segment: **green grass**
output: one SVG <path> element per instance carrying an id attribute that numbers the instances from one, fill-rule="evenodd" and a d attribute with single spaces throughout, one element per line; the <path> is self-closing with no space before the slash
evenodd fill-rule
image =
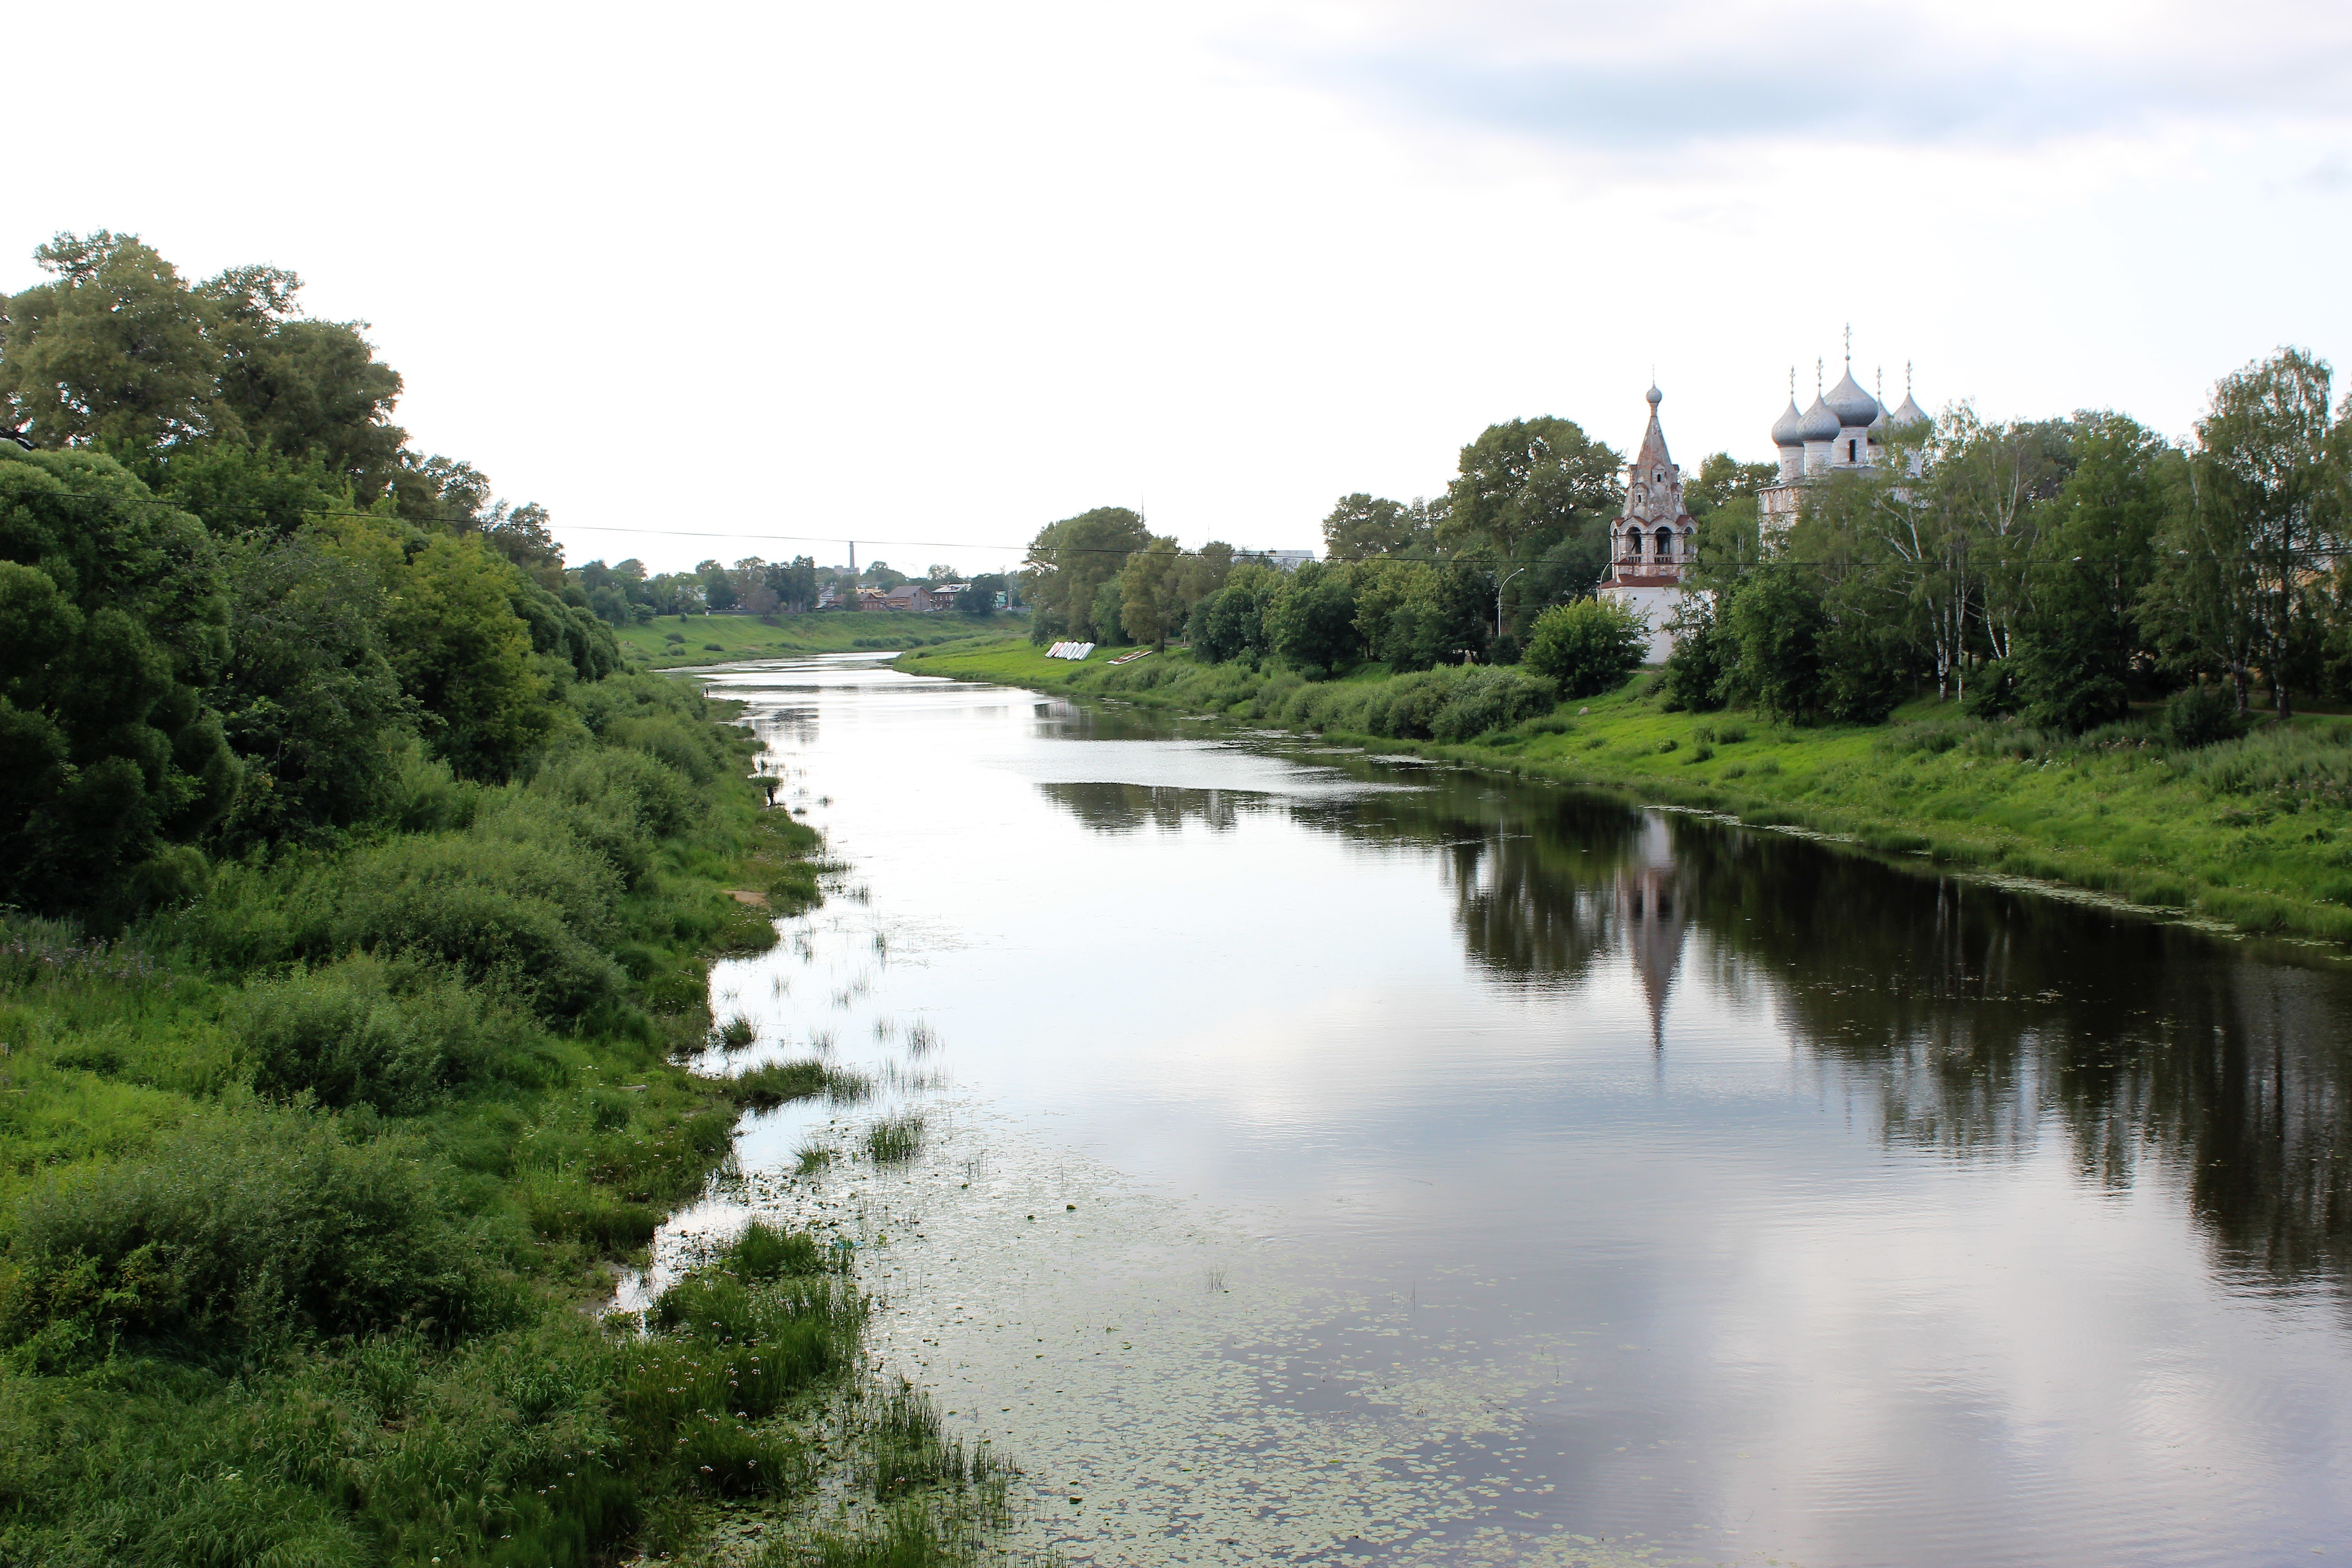
<path id="1" fill-rule="evenodd" d="M 923 647 L 949 647 L 1002 638 L 1010 628 L 1025 637 L 1026 615 L 1007 615 L 976 619 L 951 613 L 861 612 L 828 611 L 799 615 L 778 615 L 768 620 L 735 614 L 663 617 L 617 629 L 616 636 L 629 661 L 655 668 L 680 668 L 750 658 L 859 651 L 891 651 Z"/>
<path id="2" fill-rule="evenodd" d="M 928 650 L 900 658 L 900 669 L 1054 690 L 1103 694 L 1146 705 L 1284 726 L 1559 783 L 1627 792 L 1647 801 L 1713 810 L 1758 825 L 1796 827 L 1849 838 L 1866 847 L 2073 885 L 2152 908 L 2179 909 L 2244 930 L 2352 941 L 2352 722 L 2308 715 L 2284 731 L 2266 721 L 2246 738 L 2199 751 L 2176 751 L 2163 742 L 2153 715 L 2076 739 L 2044 733 L 2008 721 L 1972 721 L 1931 697 L 1913 700 L 1884 726 L 1796 728 L 1746 712 L 1668 712 L 1658 699 L 1656 671 L 1640 673 L 1618 691 L 1454 742 L 1375 731 L 1370 693 L 1401 679 L 1374 668 L 1355 679 L 1310 684 L 1287 672 L 1198 665 L 1181 650 L 1112 669 L 1103 649 L 1083 665 L 1046 659 L 1027 643 L 1000 642 L 970 649 Z"/>
<path id="3" fill-rule="evenodd" d="M 771 917 L 814 899 L 814 833 L 756 802 L 746 775 L 755 742 L 681 682 L 625 675 L 578 692 L 583 738 L 525 781 L 496 787 L 421 777 L 409 830 L 223 868 L 197 903 L 100 942 L 65 922 L 0 915 L 0 1563 L 585 1564 L 697 1550 L 722 1512 L 757 1511 L 790 1561 L 898 1549 L 968 1562 L 1002 1497 L 936 1429 L 912 1429 L 859 1362 L 867 1306 L 813 1239 L 756 1226 L 669 1288 L 640 1324 L 584 1310 L 611 1293 L 613 1262 L 638 1261 L 663 1215 L 699 1195 L 730 1152 L 740 1110 L 820 1093 L 856 1099 L 864 1081 L 813 1061 L 705 1079 L 682 1065 L 711 1038 L 708 961 L 775 941 Z M 870 1482 L 862 1458 L 878 1444 L 914 1445 L 919 1488 Z M 851 1532 L 817 1503 L 863 1493 L 873 1526 Z"/>

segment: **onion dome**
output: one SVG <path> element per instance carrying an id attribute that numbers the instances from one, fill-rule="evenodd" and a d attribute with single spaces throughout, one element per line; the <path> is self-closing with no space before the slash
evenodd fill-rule
<path id="1" fill-rule="evenodd" d="M 1898 428 L 1927 421 L 1929 417 L 1916 403 L 1907 390 L 1903 403 L 1890 416 L 1892 425 Z"/>
<path id="2" fill-rule="evenodd" d="M 1822 396 L 1817 395 L 1812 405 L 1804 413 L 1801 433 L 1802 440 L 1809 443 L 1818 441 L 1834 441 L 1840 434 L 1842 426 L 1839 415 L 1831 408 Z"/>
<path id="3" fill-rule="evenodd" d="M 1790 447 L 1801 446 L 1805 439 L 1805 419 L 1791 398 L 1784 414 L 1771 426 L 1771 438 L 1777 447 Z"/>
<path id="4" fill-rule="evenodd" d="M 1645 394 L 1645 399 L 1654 410 L 1662 402 L 1663 393 L 1654 384 Z"/>
<path id="5" fill-rule="evenodd" d="M 1854 381 L 1849 365 L 1840 383 L 1826 395 L 1824 400 L 1843 428 L 1867 427 L 1879 417 L 1881 410 L 1878 401 Z"/>

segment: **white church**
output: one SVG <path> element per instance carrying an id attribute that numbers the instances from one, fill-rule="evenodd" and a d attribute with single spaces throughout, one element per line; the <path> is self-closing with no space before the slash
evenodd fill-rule
<path id="1" fill-rule="evenodd" d="M 1685 508 L 1679 467 L 1670 458 L 1657 411 L 1664 395 L 1654 384 L 1645 395 L 1651 411 L 1641 445 L 1628 467 L 1624 506 L 1612 527 L 1611 563 L 1597 591 L 1599 597 L 1621 605 L 1642 618 L 1649 629 L 1648 663 L 1662 663 L 1673 650 L 1671 622 L 1688 594 L 1682 576 L 1693 561 L 1696 525 Z M 1759 491 L 1762 527 L 1769 538 L 1795 521 L 1805 489 L 1833 470 L 1874 470 L 1884 463 L 1889 432 L 1927 420 L 1907 389 L 1902 405 L 1891 412 L 1854 381 L 1849 358 L 1841 382 L 1800 413 L 1792 391 L 1787 409 L 1770 428 L 1779 460 L 1777 479 Z"/>

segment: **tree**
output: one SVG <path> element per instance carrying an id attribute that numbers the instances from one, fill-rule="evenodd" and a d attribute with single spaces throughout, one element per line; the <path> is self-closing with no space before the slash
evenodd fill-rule
<path id="1" fill-rule="evenodd" d="M 1780 470 L 1776 462 L 1741 463 L 1723 451 L 1704 458 L 1695 477 L 1684 484 L 1685 507 L 1695 521 L 1703 521 L 1713 511 L 1735 499 L 1754 497 L 1762 488 L 1776 481 Z"/>
<path id="2" fill-rule="evenodd" d="M 308 531 L 282 540 L 254 532 L 233 542 L 224 552 L 235 632 L 229 656 L 208 696 L 222 712 L 226 736 L 245 764 L 245 778 L 228 829 L 232 841 L 268 841 L 351 826 L 377 816 L 391 802 L 404 745 L 411 744 L 415 712 L 384 652 L 382 625 L 385 597 L 381 574 Z"/>
<path id="3" fill-rule="evenodd" d="M 475 540 L 441 535 L 393 570 L 384 626 L 387 649 L 405 692 L 424 714 L 426 740 L 463 774 L 505 778 L 551 737 L 556 724 L 543 679 L 531 665 L 532 635 L 509 602 L 515 571 Z"/>
<path id="4" fill-rule="evenodd" d="M 2286 671 L 2298 626 L 2309 618 L 2324 565 L 2323 510 L 2332 498 L 2326 459 L 2331 371 L 2326 363 L 2301 350 L 2285 349 L 2270 360 L 2245 367 L 2217 384 L 2211 411 L 2197 428 L 2207 458 L 2212 505 L 2232 513 L 2259 582 L 2252 601 L 2261 657 L 2273 684 L 2277 714 L 2284 721 L 2292 711 Z"/>
<path id="5" fill-rule="evenodd" d="M 792 613 L 805 613 L 814 607 L 818 594 L 818 571 L 812 557 L 801 554 L 788 563 L 772 563 L 764 569 L 763 579 L 765 586 L 775 595 L 779 605 Z"/>
<path id="6" fill-rule="evenodd" d="M 1172 537 L 1154 536 L 1146 549 L 1129 557 L 1119 575 L 1119 622 L 1124 637 L 1139 643 L 1148 642 L 1163 652 L 1169 637 L 1182 630 L 1186 607 L 1181 599 L 1183 560 Z"/>
<path id="7" fill-rule="evenodd" d="M 1234 567 L 1224 586 L 1199 602 L 1189 616 L 1187 634 L 1196 655 L 1213 664 L 1245 657 L 1255 660 L 1268 652 L 1265 609 L 1282 583 L 1282 574 L 1265 566 L 1245 563 Z"/>
<path id="8" fill-rule="evenodd" d="M 721 563 L 714 559 L 698 563 L 694 572 L 701 589 L 704 603 L 712 613 L 724 613 L 734 609 L 739 602 L 734 581 Z"/>
<path id="9" fill-rule="evenodd" d="M 85 451 L 22 453 L 0 444 L 0 900 L 39 910 L 109 904 L 121 913 L 194 889 L 189 845 L 231 806 L 239 779 L 237 762 L 204 693 L 228 656 L 228 613 L 216 548 L 198 519 L 162 504 L 110 458 Z"/>
<path id="10" fill-rule="evenodd" d="M 219 421 L 257 448 L 284 455 L 315 457 L 362 495 L 373 498 L 387 489 L 399 468 L 406 434 L 389 418 L 403 389 L 400 374 L 379 361 L 362 334 L 368 324 L 299 319 L 293 311 L 302 280 L 289 270 L 248 265 L 228 269 L 197 287 L 215 352 Z"/>
<path id="11" fill-rule="evenodd" d="M 1811 714 L 1819 706 L 1821 688 L 1820 642 L 1827 626 L 1817 586 L 1797 566 L 1778 562 L 1749 572 L 1725 595 L 1719 616 L 1738 654 L 1736 684 L 1769 715 L 1793 720 Z"/>
<path id="12" fill-rule="evenodd" d="M 7 300 L 8 336 L 0 361 L 0 395 L 5 395 L 10 418 L 41 446 L 53 447 L 113 440 L 136 450 L 193 440 L 215 428 L 217 353 L 206 339 L 204 307 L 170 263 L 134 236 L 100 231 L 86 237 L 62 233 L 35 251 L 36 261 L 54 278 Z"/>
<path id="13" fill-rule="evenodd" d="M 1104 507 L 1047 525 L 1034 539 L 1028 553 L 1024 594 L 1037 606 L 1058 619 L 1066 636 L 1083 640 L 1106 641 L 1096 613 L 1104 603 L 1099 589 L 1118 577 L 1128 556 L 1150 542 L 1139 515 L 1123 507 Z M 1108 605 L 1115 611 L 1118 601 L 1114 595 Z"/>
<path id="14" fill-rule="evenodd" d="M 1591 438 L 1575 423 L 1551 416 L 1494 425 L 1460 452 L 1458 475 L 1448 489 L 1446 515 L 1436 530 L 1441 543 L 1452 552 L 1482 552 L 1494 559 L 1526 564 L 1593 520 L 1612 517 L 1623 501 L 1618 478 L 1624 459 L 1613 449 Z"/>
<path id="15" fill-rule="evenodd" d="M 1523 658 L 1526 668 L 1558 682 L 1564 696 L 1571 698 L 1597 696 L 1616 689 L 1640 667 L 1646 653 L 1649 633 L 1643 619 L 1616 601 L 1593 598 L 1546 609 L 1535 620 Z"/>
<path id="16" fill-rule="evenodd" d="M 1360 658 L 1362 644 L 1355 626 L 1356 605 L 1346 569 L 1309 561 L 1288 574 L 1265 611 L 1267 640 L 1274 651 L 1311 679 L 1336 672 Z"/>
<path id="17" fill-rule="evenodd" d="M 1425 560 L 1436 554 L 1434 519 L 1428 502 L 1418 499 L 1410 505 L 1357 491 L 1340 499 L 1322 523 L 1326 559 L 1334 563 L 1350 563 L 1382 556 L 1412 556 Z"/>
<path id="18" fill-rule="evenodd" d="M 1003 574 L 992 573 L 978 575 L 970 580 L 963 593 L 958 595 L 956 607 L 961 614 L 975 617 L 985 617 L 995 614 L 997 596 L 1006 591 L 1007 580 Z"/>
<path id="19" fill-rule="evenodd" d="M 2178 459 L 2167 442 L 2127 417 L 2111 413 L 2078 416 L 2074 441 L 2074 471 L 2061 488 L 2040 531 L 2047 561 L 2037 567 L 2032 605 L 2021 625 L 2011 666 L 2022 711 L 2033 723 L 2078 732 L 2121 718 L 2126 712 L 2136 662 L 2144 645 L 2138 609 L 2154 573 L 2157 534 L 2164 523 L 2168 497 L 2165 472 Z"/>

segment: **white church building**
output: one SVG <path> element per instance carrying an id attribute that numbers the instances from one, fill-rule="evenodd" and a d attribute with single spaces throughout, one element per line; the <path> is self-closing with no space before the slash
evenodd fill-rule
<path id="1" fill-rule="evenodd" d="M 1674 647 L 1670 626 L 1686 595 L 1699 591 L 1685 587 L 1682 576 L 1694 561 L 1696 525 L 1685 508 L 1679 468 L 1671 459 L 1657 411 L 1664 395 L 1654 385 L 1645 395 L 1651 411 L 1642 444 L 1628 468 L 1624 507 L 1612 526 L 1611 562 L 1596 594 L 1635 613 L 1649 628 L 1648 663 L 1664 662 Z M 1759 491 L 1761 527 L 1768 540 L 1795 522 L 1805 489 L 1832 472 L 1874 470 L 1885 462 L 1889 434 L 1927 420 L 1906 387 L 1903 403 L 1892 412 L 1854 381 L 1849 356 L 1842 380 L 1801 413 L 1791 394 L 1787 409 L 1770 429 L 1780 463 L 1776 479 Z"/>
<path id="2" fill-rule="evenodd" d="M 1625 504 L 1611 529 L 1611 563 L 1597 590 L 1597 596 L 1634 612 L 1649 627 L 1648 662 L 1663 662 L 1673 647 L 1668 626 L 1686 592 L 1681 578 L 1695 549 L 1696 523 L 1685 509 L 1679 468 L 1670 458 L 1657 411 L 1664 395 L 1654 384 L 1645 395 L 1651 409 L 1643 442 L 1628 468 Z"/>

